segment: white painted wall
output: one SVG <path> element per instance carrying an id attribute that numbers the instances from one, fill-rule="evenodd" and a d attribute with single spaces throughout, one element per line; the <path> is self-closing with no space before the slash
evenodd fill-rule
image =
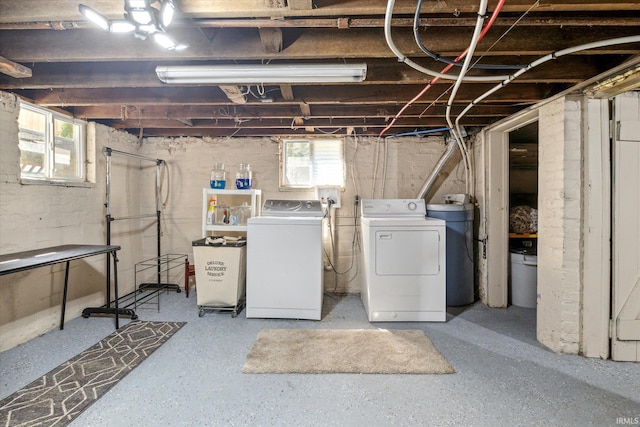
<path id="1" fill-rule="evenodd" d="M 0 253 L 4 254 L 64 244 L 104 244 L 106 238 L 103 202 L 105 198 L 105 158 L 99 151 L 104 144 L 125 151 L 135 151 L 138 140 L 131 135 L 99 125 L 90 126 L 89 133 L 96 142 L 98 151 L 92 150 L 88 160 L 96 166 L 95 183 L 79 187 L 70 187 L 46 185 L 24 185 L 20 183 L 18 136 L 18 99 L 14 96 L 0 91 Z M 0 277 L 0 351 L 10 348 L 58 326 L 64 279 L 64 263 L 53 266 Z M 72 262 L 70 266 L 70 280 L 66 319 L 78 317 L 84 307 L 102 305 L 104 301 L 106 256 L 98 256 Z M 119 256 L 119 278 L 121 293 L 133 289 L 133 263 L 147 250 L 142 246 L 144 231 L 138 222 L 118 225 L 118 235 L 111 242 L 122 246 Z M 115 205 L 128 205 L 135 213 L 140 194 L 139 179 L 141 173 L 137 166 L 115 162 L 114 173 L 122 179 L 113 197 Z"/>
<path id="2" fill-rule="evenodd" d="M 276 140 L 265 138 L 234 139 L 186 138 L 148 138 L 143 145 L 141 153 L 146 156 L 163 159 L 169 164 L 169 179 L 163 194 L 166 205 L 163 211 L 164 245 L 176 253 L 191 253 L 191 242 L 201 237 L 202 188 L 209 186 L 209 173 L 214 163 L 221 162 L 225 164 L 228 183 L 235 178 L 235 173 L 240 163 L 250 163 L 253 171 L 253 187 L 262 190 L 262 200 L 273 198 L 296 199 L 314 198 L 314 191 L 301 191 L 279 190 L 279 145 Z M 336 269 L 339 274 L 325 272 L 325 288 L 330 291 L 347 292 L 359 292 L 361 283 L 359 272 L 359 248 L 352 246 L 354 231 L 354 198 L 357 193 L 361 199 L 374 198 L 414 198 L 436 162 L 444 151 L 445 146 L 441 137 L 422 138 L 411 137 L 398 139 L 389 139 L 385 148 L 385 141 L 377 142 L 376 138 L 347 138 L 345 145 L 346 173 L 346 189 L 341 194 L 341 208 L 336 210 L 334 244 L 337 249 Z M 463 172 L 454 164 L 433 199 L 441 201 L 442 194 L 464 192 Z M 375 192 L 372 186 L 375 168 L 376 150 L 379 156 Z M 384 158 L 385 151 L 387 155 L 386 177 L 383 194 Z"/>
<path id="3" fill-rule="evenodd" d="M 102 244 L 106 242 L 105 209 L 105 158 L 101 151 L 104 146 L 119 150 L 165 160 L 168 166 L 162 184 L 162 253 L 191 253 L 191 241 L 200 238 L 202 188 L 208 186 L 210 169 L 215 162 L 225 162 L 229 174 L 234 178 L 239 163 L 250 163 L 254 172 L 254 187 L 263 190 L 263 198 L 313 198 L 313 192 L 278 191 L 279 160 L 278 144 L 269 139 L 152 138 L 141 144 L 135 136 L 100 125 L 91 125 L 95 148 L 88 160 L 96 165 L 95 183 L 84 187 L 66 187 L 43 185 L 22 185 L 19 180 L 18 103 L 13 95 L 0 92 L 0 250 L 2 254 L 69 243 Z M 352 251 L 354 228 L 354 197 L 357 193 L 362 198 L 413 198 L 446 147 L 440 137 L 409 137 L 378 142 L 372 138 L 347 138 L 345 147 L 347 189 L 342 193 L 342 208 L 336 211 L 337 270 L 346 274 L 325 274 L 325 289 L 341 292 L 360 292 L 359 250 Z M 58 326 L 65 265 L 61 265 L 0 277 L 0 351 L 10 348 Z M 117 217 L 155 212 L 155 164 L 114 155 L 112 165 L 111 215 Z M 112 244 L 120 245 L 118 274 L 121 293 L 134 290 L 134 263 L 156 256 L 155 224 L 148 220 L 113 221 Z M 71 263 L 67 319 L 79 316 L 84 307 L 104 304 L 105 257 L 99 256 Z M 454 163 L 433 199 L 440 202 L 442 194 L 464 192 L 463 172 Z M 375 191 L 372 187 L 376 157 L 378 161 Z M 387 153 L 386 171 L 384 175 L 384 153 Z M 382 176 L 386 177 L 383 194 Z"/>
<path id="4" fill-rule="evenodd" d="M 542 107 L 539 113 L 539 173 L 538 284 L 538 318 L 537 339 L 556 352 L 577 354 L 580 350 L 582 275 L 582 236 L 581 231 L 582 209 L 582 125 L 581 104 L 579 99 L 561 98 Z"/>

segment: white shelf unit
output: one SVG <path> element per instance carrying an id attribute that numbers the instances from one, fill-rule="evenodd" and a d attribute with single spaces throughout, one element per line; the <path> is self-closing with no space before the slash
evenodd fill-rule
<path id="1" fill-rule="evenodd" d="M 238 225 L 216 224 L 210 225 L 206 223 L 209 200 L 214 196 L 218 205 L 223 204 L 230 206 L 226 200 L 240 200 L 249 202 L 251 210 L 251 217 L 259 216 L 261 207 L 261 190 L 254 189 L 248 190 L 230 190 L 203 188 L 202 211 L 202 238 L 207 237 L 209 232 L 223 231 L 246 232 L 248 226 L 244 225 Z"/>

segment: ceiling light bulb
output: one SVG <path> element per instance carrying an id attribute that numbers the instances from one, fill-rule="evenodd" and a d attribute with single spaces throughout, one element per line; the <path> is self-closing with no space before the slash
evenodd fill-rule
<path id="1" fill-rule="evenodd" d="M 126 33 L 134 31 L 136 28 L 136 26 L 130 22 L 125 20 L 113 20 L 115 21 L 111 21 L 109 30 L 113 33 Z"/>
<path id="2" fill-rule="evenodd" d="M 80 3 L 79 8 L 80 13 L 84 15 L 88 19 L 92 22 L 97 25 L 105 31 L 109 31 L 109 21 L 102 15 L 91 8 Z"/>
<path id="3" fill-rule="evenodd" d="M 158 31 L 158 28 L 153 24 L 149 24 L 147 25 L 140 25 L 138 28 L 140 31 L 148 33 L 154 33 Z"/>
<path id="4" fill-rule="evenodd" d="M 169 26 L 172 22 L 175 10 L 175 7 L 172 1 L 168 0 L 165 0 L 162 5 L 161 10 L 161 23 L 165 28 Z"/>
<path id="5" fill-rule="evenodd" d="M 131 10 L 131 16 L 134 21 L 142 25 L 145 25 L 150 23 L 154 20 L 150 12 L 146 10 Z"/>
<path id="6" fill-rule="evenodd" d="M 154 40 L 165 49 L 174 49 L 176 48 L 176 44 L 175 42 L 172 38 L 167 35 L 163 33 L 155 33 L 154 36 Z"/>
<path id="7" fill-rule="evenodd" d="M 130 8 L 139 8 L 143 9 L 148 7 L 147 0 L 126 0 L 126 5 Z"/>

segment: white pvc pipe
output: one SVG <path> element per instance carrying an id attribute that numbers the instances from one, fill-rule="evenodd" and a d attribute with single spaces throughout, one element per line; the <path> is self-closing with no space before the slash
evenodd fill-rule
<path id="1" fill-rule="evenodd" d="M 445 80 L 457 80 L 460 74 L 443 74 L 421 66 L 405 56 L 397 47 L 393 41 L 391 34 L 391 19 L 395 0 L 388 0 L 385 16 L 384 28 L 385 38 L 388 46 L 400 61 L 417 70 L 425 74 Z M 508 75 L 501 75 L 499 76 L 464 76 L 462 81 L 488 82 L 504 80 L 508 78 Z"/>
<path id="2" fill-rule="evenodd" d="M 530 63 L 488 91 L 478 97 L 469 104 L 465 108 L 458 116 L 456 120 L 456 126 L 458 126 L 461 118 L 472 108 L 480 102 L 499 90 L 526 72 L 550 60 L 573 53 L 584 50 L 615 45 L 620 44 L 640 42 L 640 35 L 635 36 L 629 36 L 599 41 L 580 45 L 564 49 L 544 56 Z"/>
<path id="3" fill-rule="evenodd" d="M 499 90 L 526 72 L 550 60 L 573 53 L 584 50 L 620 44 L 640 42 L 640 35 L 636 36 L 630 36 L 593 42 L 564 49 L 551 54 L 546 55 L 534 61 L 522 68 L 505 80 L 480 96 L 470 103 L 457 117 L 455 123 L 456 128 L 459 132 L 461 128 L 460 121 L 467 112 L 480 102 Z M 474 182 L 475 178 L 471 173 L 471 182 Z"/>
<path id="4" fill-rule="evenodd" d="M 451 116 L 452 105 L 456 95 L 468 69 L 481 34 L 484 21 L 484 17 L 487 7 L 487 0 L 481 0 L 478 12 L 478 17 L 472 38 L 465 59 L 461 68 L 459 77 L 456 81 L 452 89 L 446 110 L 446 119 L 450 129 L 451 133 L 460 149 L 465 169 L 465 181 L 467 193 L 471 195 L 470 189 L 469 189 L 471 169 L 467 150 L 462 140 L 462 134 L 460 128 L 454 128 Z"/>

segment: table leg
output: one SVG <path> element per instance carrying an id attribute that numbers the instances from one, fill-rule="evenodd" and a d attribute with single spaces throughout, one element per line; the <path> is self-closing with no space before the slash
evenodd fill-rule
<path id="1" fill-rule="evenodd" d="M 118 304 L 119 304 L 118 300 L 119 300 L 118 286 L 117 263 L 117 254 L 115 250 L 112 253 L 113 258 L 114 278 L 115 305 L 115 325 L 116 329 L 119 329 L 119 308 Z"/>
<path id="2" fill-rule="evenodd" d="M 189 296 L 189 262 L 187 257 L 185 260 L 185 270 L 184 274 L 185 280 L 185 292 L 187 299 Z"/>
<path id="3" fill-rule="evenodd" d="M 68 285 L 69 267 L 70 261 L 66 261 L 65 276 L 63 293 L 63 297 L 61 311 L 60 330 L 63 330 L 64 328 L 65 311 L 66 305 L 67 295 Z"/>

